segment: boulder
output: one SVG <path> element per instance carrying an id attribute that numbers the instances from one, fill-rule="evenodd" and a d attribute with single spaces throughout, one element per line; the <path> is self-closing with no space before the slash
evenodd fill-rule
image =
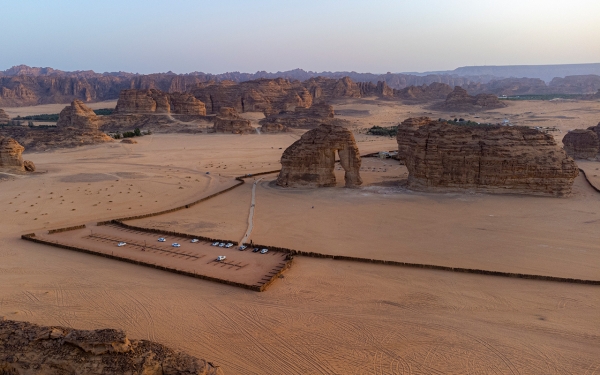
<path id="1" fill-rule="evenodd" d="M 305 133 L 300 138 L 284 151 L 281 160 L 282 168 L 276 182 L 281 187 L 324 187 L 337 185 L 334 170 L 337 150 L 341 164 L 345 171 L 345 187 L 361 186 L 362 182 L 359 172 L 361 164 L 361 158 L 352 132 L 343 127 L 329 124 L 323 124 L 318 127 Z"/>
<path id="2" fill-rule="evenodd" d="M 475 96 L 469 95 L 466 90 L 457 85 L 452 92 L 448 94 L 444 103 L 434 106 L 434 109 L 449 111 L 462 111 L 466 112 L 481 111 L 506 107 L 508 105 L 500 101 L 496 95 L 488 94 L 479 94 Z"/>
<path id="3" fill-rule="evenodd" d="M 570 131 L 564 136 L 562 141 L 566 152 L 568 155 L 576 159 L 589 159 L 596 158 L 596 156 L 600 151 L 600 144 L 598 135 L 593 127 L 588 129 L 577 129 Z"/>
<path id="4" fill-rule="evenodd" d="M 251 126 L 251 122 L 247 120 L 240 117 L 235 109 L 230 107 L 220 107 L 219 115 L 215 117 L 214 125 L 212 131 L 218 133 L 244 134 L 249 133 L 253 133 L 257 131 Z"/>
<path id="5" fill-rule="evenodd" d="M 485 125 L 477 126 L 456 125 L 422 118 L 410 121 L 406 121 L 399 125 L 398 138 L 399 152 L 403 157 L 409 172 L 408 186 L 415 189 L 439 191 L 460 191 L 466 189 L 495 193 L 516 193 L 555 196 L 566 196 L 570 194 L 573 182 L 578 173 L 578 169 L 574 162 L 556 142 L 552 136 L 534 129 L 524 127 L 490 126 Z"/>
<path id="6" fill-rule="evenodd" d="M 22 154 L 25 148 L 16 141 L 15 139 L 6 137 L 0 137 L 0 168 L 18 171 L 24 171 L 24 162 L 22 158 Z"/>
<path id="7" fill-rule="evenodd" d="M 161 344 L 145 340 L 130 340 L 122 330 L 109 329 L 89 330 L 79 330 L 67 327 L 41 326 L 26 322 L 0 320 L 0 374 L 79 374 L 100 375 L 117 374 L 164 375 L 168 374 L 195 375 L 223 375 L 222 370 L 206 361 L 169 348 Z"/>
<path id="8" fill-rule="evenodd" d="M 131 138 L 126 138 L 122 140 L 121 143 L 130 144 L 137 144 L 138 142 Z"/>
<path id="9" fill-rule="evenodd" d="M 99 118 L 89 107 L 85 106 L 83 102 L 79 100 L 74 100 L 71 105 L 66 107 L 60 112 L 57 124 L 57 128 L 73 128 L 85 130 L 98 130 L 99 124 Z"/>
<path id="10" fill-rule="evenodd" d="M 10 120 L 10 118 L 3 109 L 0 109 L 0 124 L 7 124 Z"/>
<path id="11" fill-rule="evenodd" d="M 34 163 L 30 161 L 26 160 L 24 162 L 24 167 L 25 171 L 30 172 L 34 172 L 36 169 Z"/>

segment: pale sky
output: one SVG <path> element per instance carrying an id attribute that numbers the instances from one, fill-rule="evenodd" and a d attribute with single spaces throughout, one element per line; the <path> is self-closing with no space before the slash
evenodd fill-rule
<path id="1" fill-rule="evenodd" d="M 230 71 L 254 72 L 260 70 L 275 72 L 297 68 L 316 71 L 353 71 L 377 73 L 415 71 L 447 70 L 469 65 L 507 65 L 585 63 L 600 62 L 600 0 L 394 0 L 301 0 L 170 0 L 69 1 L 57 0 L 0 0 L 1 27 L 0 36 L 0 71 L 19 64 L 68 70 L 123 71 L 145 73 L 173 71 L 177 73 L 196 71 L 219 73 Z"/>

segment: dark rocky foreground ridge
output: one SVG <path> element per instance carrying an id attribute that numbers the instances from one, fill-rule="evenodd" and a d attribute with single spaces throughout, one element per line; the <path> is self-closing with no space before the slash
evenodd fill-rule
<path id="1" fill-rule="evenodd" d="M 83 330 L 54 326 L 40 326 L 32 323 L 7 320 L 0 320 L 0 375 L 27 375 L 32 374 L 57 375 L 61 374 L 86 375 L 124 374 L 139 375 L 222 375 L 223 371 L 209 362 L 169 348 L 161 344 L 145 340 L 130 340 L 123 331 L 111 329 Z"/>
<path id="2" fill-rule="evenodd" d="M 300 69 L 273 73 L 262 71 L 251 73 L 230 72 L 216 75 L 199 72 L 180 74 L 170 72 L 144 75 L 124 72 L 98 73 L 91 71 L 66 72 L 49 68 L 33 68 L 23 64 L 0 72 L 0 107 L 26 106 L 30 105 L 56 103 L 68 103 L 75 99 L 90 102 L 118 99 L 120 91 L 127 89 L 157 89 L 169 93 L 190 91 L 200 84 L 210 82 L 232 81 L 237 83 L 261 79 L 282 79 L 305 81 L 319 77 L 338 79 L 346 77 L 355 82 L 369 82 L 375 85 L 382 81 L 391 89 L 401 90 L 411 86 L 429 85 L 433 83 L 442 83 L 451 87 L 460 86 L 468 90 L 470 94 L 491 93 L 502 95 L 543 94 L 591 94 L 600 89 L 600 76 L 581 69 L 568 69 L 556 70 L 562 74 L 576 73 L 555 78 L 548 84 L 539 78 L 524 78 L 520 76 L 496 76 L 488 74 L 458 74 L 461 70 L 420 75 L 414 74 L 390 73 L 380 74 L 349 72 L 313 72 Z"/>

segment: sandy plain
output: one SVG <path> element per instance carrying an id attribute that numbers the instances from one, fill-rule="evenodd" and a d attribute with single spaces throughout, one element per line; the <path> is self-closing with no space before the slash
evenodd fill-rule
<path id="1" fill-rule="evenodd" d="M 152 339 L 220 364 L 227 374 L 527 374 L 592 374 L 600 372 L 600 288 L 592 286 L 493 277 L 297 257 L 292 268 L 266 292 L 258 293 L 93 256 L 22 241 L 19 234 L 166 209 L 195 200 L 233 184 L 232 176 L 278 169 L 281 151 L 299 137 L 298 133 L 278 135 L 154 135 L 140 138 L 137 145 L 110 144 L 26 155 L 42 172 L 24 177 L 4 175 L 0 190 L 0 316 L 42 324 L 71 326 L 86 329 L 109 327 L 125 329 L 132 337 Z M 378 258 L 444 264 L 600 279 L 600 195 L 578 177 L 572 197 L 563 199 L 483 194 L 427 194 L 403 190 L 404 168 L 374 159 L 363 159 L 365 185 L 359 189 L 282 190 L 273 186 L 271 174 L 257 185 L 253 240 L 311 251 L 368 255 Z M 245 234 L 252 188 L 248 184 L 183 212 L 146 219 L 155 225 L 213 236 L 220 233 L 236 240 Z M 556 126 L 563 130 L 597 124 L 598 103 L 519 102 L 508 108 L 516 115 L 537 107 L 535 113 L 566 112 L 576 119 L 547 119 L 543 126 Z M 390 126 L 409 116 L 428 114 L 429 110 L 415 106 L 397 106 L 376 100 L 335 106 L 339 108 L 369 110 L 369 116 L 348 116 L 360 128 L 375 124 Z M 395 140 L 361 134 L 356 136 L 362 153 L 394 148 Z M 586 171 L 600 167 L 600 162 L 586 162 Z"/>

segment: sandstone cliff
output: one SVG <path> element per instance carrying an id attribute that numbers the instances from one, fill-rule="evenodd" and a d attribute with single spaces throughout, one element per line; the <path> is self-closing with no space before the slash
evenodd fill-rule
<path id="1" fill-rule="evenodd" d="M 298 107 L 292 112 L 289 111 L 271 115 L 259 121 L 259 123 L 264 127 L 273 129 L 275 126 L 279 126 L 286 128 L 292 128 L 313 129 L 321 124 L 327 124 L 343 126 L 348 126 L 351 124 L 347 121 L 334 118 L 334 111 L 332 106 L 324 103 L 317 103 L 308 108 Z"/>
<path id="2" fill-rule="evenodd" d="M 257 131 L 252 127 L 250 121 L 242 118 L 238 115 L 237 111 L 233 108 L 227 107 L 221 107 L 219 115 L 216 115 L 213 130 L 213 132 L 220 133 L 242 134 L 253 133 Z"/>
<path id="3" fill-rule="evenodd" d="M 284 187 L 323 187 L 336 185 L 336 179 L 334 173 L 336 150 L 339 156 L 340 162 L 345 171 L 345 185 L 349 187 L 361 185 L 362 181 L 359 172 L 361 164 L 361 158 L 353 134 L 346 128 L 340 126 L 325 124 L 307 132 L 298 140 L 285 150 L 281 159 L 282 168 L 277 179 L 277 185 Z"/>
<path id="4" fill-rule="evenodd" d="M 198 100 L 192 95 L 188 93 L 173 93 L 171 94 L 154 89 L 140 90 L 131 89 L 121 91 L 116 109 L 116 114 L 176 114 L 206 116 L 206 111 L 204 103 Z"/>
<path id="5" fill-rule="evenodd" d="M 556 196 L 565 196 L 570 194 L 574 179 L 578 174 L 578 170 L 573 160 L 556 143 L 552 136 L 530 128 L 501 126 L 472 126 L 456 125 L 425 119 L 403 122 L 412 125 L 409 129 L 403 130 L 404 125 L 400 124 L 397 139 L 409 172 L 408 186 L 416 189 L 435 190 L 455 190 L 472 189 L 478 191 L 498 193 L 517 193 Z"/>
<path id="6" fill-rule="evenodd" d="M 123 331 L 110 329 L 92 330 L 88 331 L 62 327 L 46 327 L 24 322 L 4 320 L 0 322 L 0 374 L 12 375 L 43 374 L 63 374 L 110 375 L 119 374 L 142 375 L 216 375 L 223 374 L 221 369 L 204 360 L 193 357 L 185 353 L 173 350 L 163 345 L 145 340 L 129 340 Z"/>
<path id="7" fill-rule="evenodd" d="M 562 141 L 566 152 L 568 155 L 576 159 L 594 159 L 600 151 L 600 143 L 598 135 L 596 132 L 594 127 L 587 129 L 577 129 L 570 131 L 564 136 Z"/>
<path id="8" fill-rule="evenodd" d="M 208 113 L 218 114 L 221 107 L 233 108 L 238 112 L 263 112 L 267 115 L 287 110 L 292 110 L 297 107 L 310 107 L 313 98 L 307 90 L 298 83 L 294 83 L 283 79 L 262 79 L 238 84 L 228 81 L 224 81 L 219 83 L 211 82 L 191 90 L 192 94 L 206 104 Z"/>
<path id="9" fill-rule="evenodd" d="M 457 86 L 447 97 L 444 103 L 434 106 L 433 109 L 448 111 L 461 111 L 465 112 L 482 111 L 506 107 L 508 105 L 500 101 L 497 96 L 489 94 L 479 94 L 475 96 L 471 96 L 461 87 Z"/>
<path id="10" fill-rule="evenodd" d="M 0 124 L 5 124 L 9 122 L 10 120 L 10 118 L 3 109 L 0 109 Z"/>

